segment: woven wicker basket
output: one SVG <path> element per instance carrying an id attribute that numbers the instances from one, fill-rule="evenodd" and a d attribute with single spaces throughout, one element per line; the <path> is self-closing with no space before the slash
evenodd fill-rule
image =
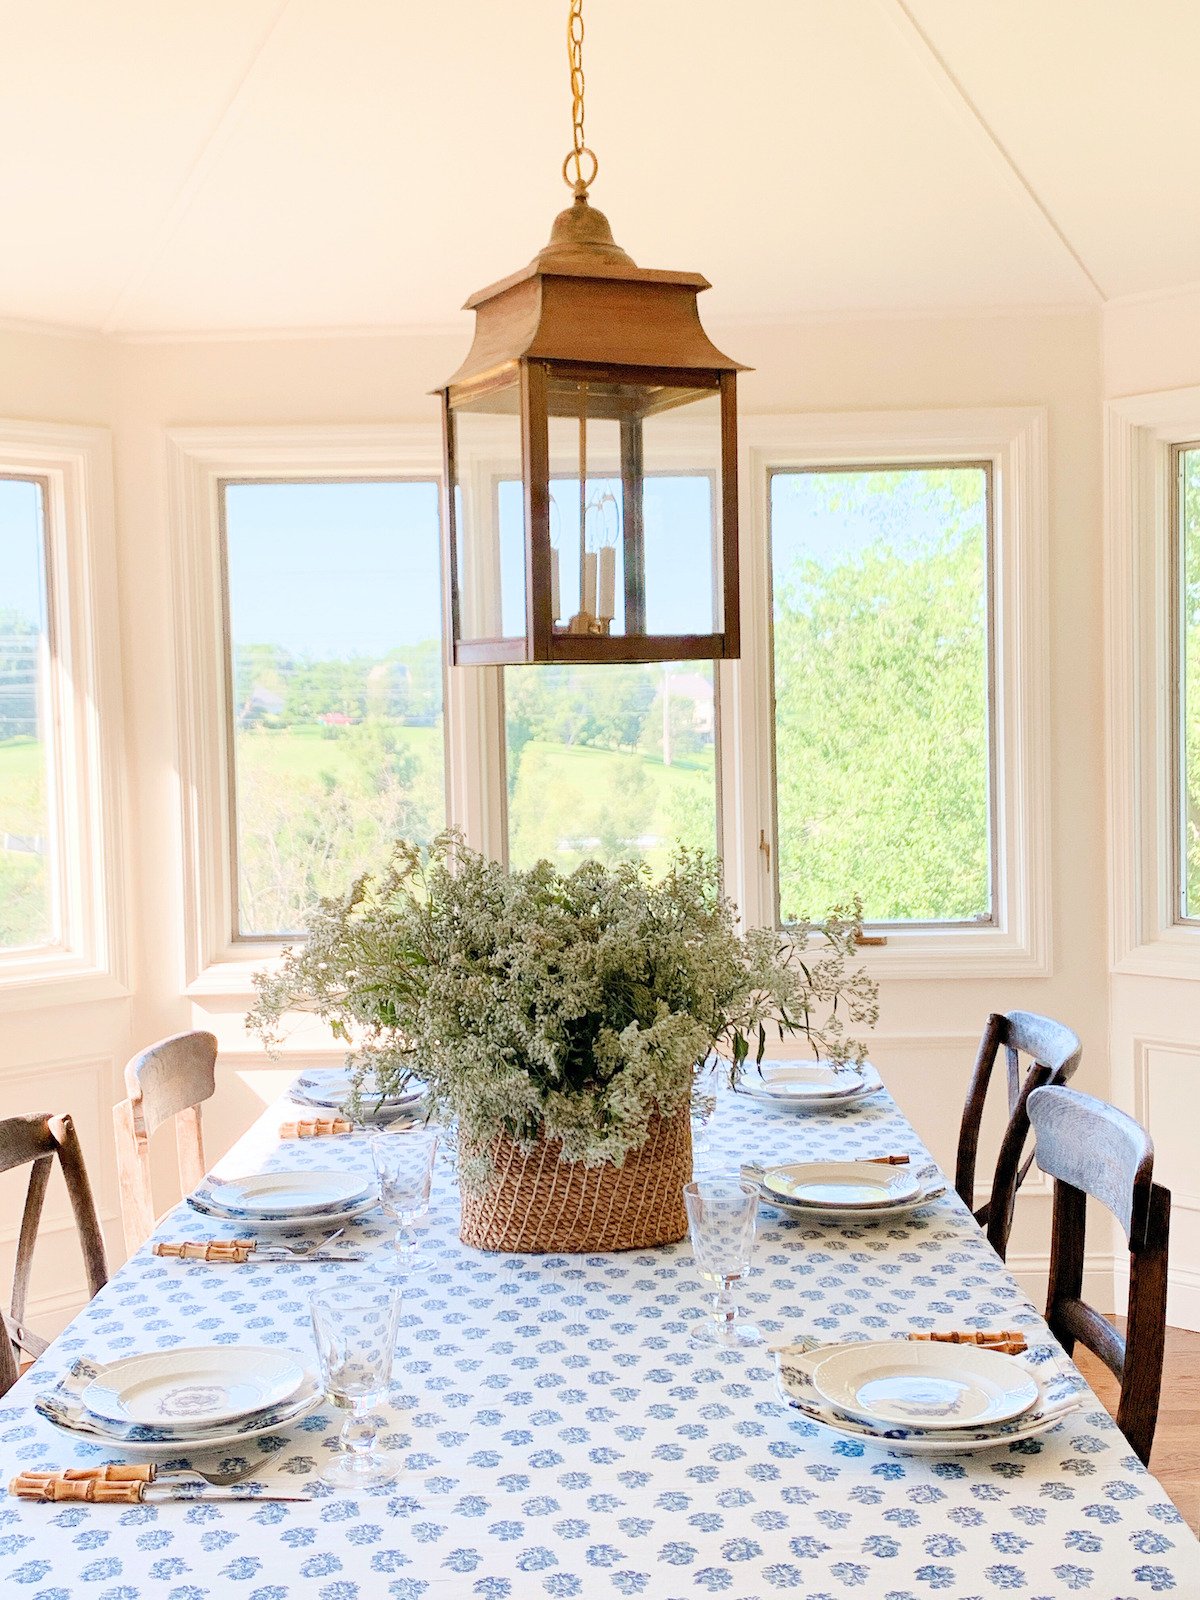
<path id="1" fill-rule="evenodd" d="M 525 1253 L 600 1253 L 655 1246 L 681 1240 L 688 1230 L 682 1190 L 692 1176 L 690 1108 L 686 1105 L 671 1120 L 653 1116 L 648 1141 L 619 1167 L 610 1164 L 589 1168 L 581 1162 L 562 1162 L 560 1141 L 540 1141 L 528 1155 L 502 1134 L 491 1149 L 497 1178 L 478 1195 L 463 1190 L 460 1237 L 469 1246 L 487 1251 Z"/>

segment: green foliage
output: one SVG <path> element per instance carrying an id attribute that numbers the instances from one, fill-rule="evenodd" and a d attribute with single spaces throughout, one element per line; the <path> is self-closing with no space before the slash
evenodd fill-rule
<path id="1" fill-rule="evenodd" d="M 510 872 L 465 847 L 460 837 L 448 832 L 426 849 L 400 841 L 385 873 L 359 878 L 345 896 L 323 900 L 311 914 L 305 946 L 287 951 L 277 971 L 256 976 L 259 1000 L 247 1023 L 271 1043 L 286 1012 L 304 1007 L 324 1017 L 337 1037 L 362 1041 L 351 1057 L 361 1086 L 369 1070 L 376 1090 L 391 1093 L 419 1071 L 435 1111 L 456 1121 L 468 1159 L 463 1170 L 468 1182 L 487 1181 L 492 1141 L 503 1132 L 527 1146 L 540 1136 L 561 1141 L 564 1159 L 616 1163 L 646 1142 L 653 1113 L 670 1117 L 688 1103 L 696 1066 L 719 1047 L 740 1067 L 753 1048 L 761 1060 L 768 1021 L 784 1034 L 802 1033 L 815 1052 L 838 1062 L 863 1059 L 864 1046 L 845 1031 L 845 1022 L 873 1024 L 877 1015 L 875 986 L 862 971 L 848 969 L 859 930 L 857 916 L 835 913 L 828 923 L 789 942 L 767 929 L 738 933 L 735 908 L 722 894 L 713 859 L 680 849 L 661 878 L 630 862 L 608 870 L 593 860 L 564 875 L 544 860 L 525 872 Z M 816 934 L 825 941 L 804 960 L 799 954 Z"/>
<path id="2" fill-rule="evenodd" d="M 896 512 L 897 479 L 918 479 L 921 517 L 941 530 L 916 542 L 885 520 L 865 548 L 829 561 L 805 557 L 775 575 L 775 688 L 781 910 L 786 920 L 855 886 L 869 920 L 969 920 L 989 907 L 987 691 L 984 550 L 977 472 L 830 474 L 825 489 L 831 510 L 848 497 L 860 513 Z"/>

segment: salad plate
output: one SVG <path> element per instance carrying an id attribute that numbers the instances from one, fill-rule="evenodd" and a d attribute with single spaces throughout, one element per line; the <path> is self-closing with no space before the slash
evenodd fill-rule
<path id="1" fill-rule="evenodd" d="M 265 1172 L 234 1179 L 207 1178 L 196 1192 L 231 1217 L 252 1220 L 259 1218 L 282 1219 L 299 1215 L 312 1215 L 328 1212 L 338 1214 L 363 1201 L 373 1192 L 373 1184 L 365 1182 L 360 1175 L 352 1172 L 297 1169 Z"/>
<path id="2" fill-rule="evenodd" d="M 270 1410 L 291 1399 L 303 1385 L 307 1373 L 297 1357 L 289 1351 L 231 1346 L 182 1347 L 130 1356 L 102 1366 L 80 1395 L 80 1402 L 95 1418 L 120 1425 L 134 1424 L 192 1433 Z"/>
<path id="3" fill-rule="evenodd" d="M 1032 1372 L 1012 1356 L 970 1345 L 885 1340 L 844 1346 L 826 1354 L 812 1366 L 812 1384 L 831 1407 L 852 1417 L 884 1427 L 901 1426 L 929 1432 L 967 1428 L 977 1429 L 1007 1422 L 1032 1409 L 1039 1399 L 1039 1386 Z"/>
<path id="4" fill-rule="evenodd" d="M 866 1161 L 818 1161 L 766 1167 L 760 1181 L 773 1195 L 819 1209 L 868 1210 L 892 1207 L 916 1196 L 921 1190 L 920 1180 L 905 1167 L 883 1165 Z"/>
<path id="5" fill-rule="evenodd" d="M 747 1069 L 736 1084 L 736 1092 L 760 1103 L 791 1111 L 802 1112 L 852 1105 L 881 1090 L 882 1082 L 875 1068 L 866 1062 L 862 1067 L 836 1067 L 824 1061 L 763 1061 L 758 1068 Z"/>

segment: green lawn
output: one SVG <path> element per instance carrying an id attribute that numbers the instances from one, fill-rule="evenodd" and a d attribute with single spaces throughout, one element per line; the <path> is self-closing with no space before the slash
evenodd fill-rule
<path id="1" fill-rule="evenodd" d="M 47 862 L 44 855 L 0 849 L 0 949 L 43 943 L 50 935 Z M 0 835 L 37 836 L 48 832 L 45 809 L 44 758 L 40 742 L 26 738 L 0 741 Z"/>

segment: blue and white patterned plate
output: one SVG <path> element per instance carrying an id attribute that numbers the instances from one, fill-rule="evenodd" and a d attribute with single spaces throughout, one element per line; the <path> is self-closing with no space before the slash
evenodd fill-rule
<path id="1" fill-rule="evenodd" d="M 222 1425 L 187 1435 L 147 1425 L 107 1423 L 86 1410 L 81 1402 L 82 1393 L 101 1370 L 95 1363 L 80 1359 L 54 1387 L 35 1402 L 35 1411 L 53 1426 L 73 1438 L 101 1443 L 115 1454 L 155 1459 L 171 1459 L 225 1449 L 284 1430 L 310 1413 L 324 1396 L 314 1375 L 308 1372 L 300 1389 L 284 1403 L 244 1420 L 236 1426 Z"/>

